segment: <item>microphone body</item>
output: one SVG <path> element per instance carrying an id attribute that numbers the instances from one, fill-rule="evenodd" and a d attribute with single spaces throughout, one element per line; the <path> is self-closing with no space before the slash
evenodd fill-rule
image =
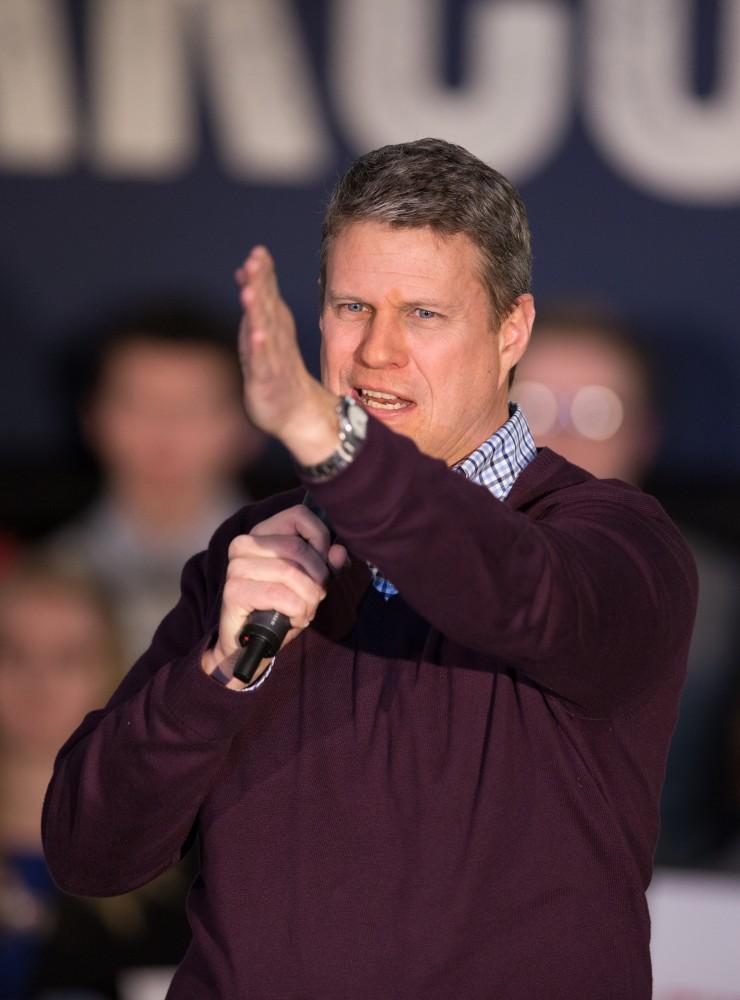
<path id="1" fill-rule="evenodd" d="M 242 649 L 233 672 L 236 678 L 246 684 L 250 683 L 257 668 L 263 659 L 275 657 L 290 627 L 290 619 L 285 615 L 273 610 L 253 611 L 247 618 L 239 634 L 238 640 Z"/>
<path id="2" fill-rule="evenodd" d="M 276 655 L 290 628 L 290 620 L 287 616 L 274 610 L 254 610 L 247 618 L 238 636 L 239 643 L 242 649 L 233 672 L 234 676 L 245 684 L 249 684 L 262 660 Z M 302 502 L 325 524 L 329 526 L 325 512 L 316 504 L 307 492 Z"/>

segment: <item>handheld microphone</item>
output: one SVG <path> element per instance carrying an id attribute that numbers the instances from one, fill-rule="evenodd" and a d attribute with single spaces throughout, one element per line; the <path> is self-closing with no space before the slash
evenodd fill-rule
<path id="1" fill-rule="evenodd" d="M 246 684 L 250 683 L 260 663 L 265 659 L 275 657 L 290 628 L 290 620 L 287 616 L 274 610 L 254 610 L 247 618 L 238 636 L 239 643 L 242 648 L 233 672 L 234 677 Z M 302 501 L 325 525 L 330 526 L 325 512 L 316 504 L 307 492 Z"/>
<path id="2" fill-rule="evenodd" d="M 247 618 L 238 636 L 239 643 L 242 649 L 233 672 L 236 678 L 246 684 L 250 683 L 257 668 L 263 659 L 275 657 L 290 627 L 290 619 L 285 615 L 273 610 L 266 611 L 253 611 Z"/>

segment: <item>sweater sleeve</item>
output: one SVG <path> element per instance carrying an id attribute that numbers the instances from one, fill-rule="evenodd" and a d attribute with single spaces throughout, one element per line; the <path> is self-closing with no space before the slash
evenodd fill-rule
<path id="1" fill-rule="evenodd" d="M 489 491 L 420 452 L 412 442 L 371 419 L 366 443 L 355 461 L 331 481 L 310 488 L 343 539 L 355 553 L 378 567 L 417 612 L 448 639 L 491 658 L 500 669 L 514 668 L 587 711 L 610 712 L 630 698 L 663 681 L 685 658 L 694 617 L 697 585 L 693 558 L 678 532 L 655 499 L 623 484 L 596 480 L 584 473 L 546 489 L 525 513 L 497 500 Z"/>
<path id="2" fill-rule="evenodd" d="M 207 552 L 193 557 L 183 570 L 180 601 L 160 625 L 147 652 L 140 658 L 104 708 L 89 714 L 59 752 L 44 804 L 42 830 L 46 860 L 53 878 L 63 890 L 79 895 L 102 896 L 127 892 L 147 882 L 180 859 L 195 823 L 202 802 L 213 784 L 234 737 L 244 724 L 245 700 L 242 692 L 229 690 L 205 674 L 200 665 L 201 654 L 215 636 L 229 542 L 237 534 L 280 509 L 275 503 L 258 507 L 260 514 L 244 527 L 241 516 L 228 520 L 216 533 Z"/>

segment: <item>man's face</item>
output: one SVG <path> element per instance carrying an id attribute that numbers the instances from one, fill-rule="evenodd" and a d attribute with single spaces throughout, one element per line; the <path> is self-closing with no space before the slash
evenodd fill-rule
<path id="1" fill-rule="evenodd" d="M 321 318 L 323 382 L 333 393 L 354 395 L 374 416 L 396 431 L 412 438 L 421 450 L 451 465 L 463 458 L 507 419 L 507 374 L 522 352 L 521 329 L 509 330 L 508 318 L 498 332 L 493 325 L 490 298 L 481 280 L 479 251 L 466 235 L 442 236 L 429 228 L 395 228 L 368 220 L 347 225 L 334 240 L 328 255 L 326 288 Z"/>
<path id="2" fill-rule="evenodd" d="M 88 420 L 91 439 L 108 472 L 115 482 L 127 482 L 131 488 L 166 496 L 197 489 L 209 492 L 226 477 L 242 454 L 241 442 L 249 433 L 229 362 L 213 349 L 143 340 L 130 342 L 117 350 L 109 360 Z"/>
<path id="3" fill-rule="evenodd" d="M 75 591 L 65 592 L 59 583 L 33 583 L 14 592 L 3 594 L 0 603 L 0 738 L 5 747 L 28 760 L 52 756 L 88 712 L 103 702 L 108 695 L 112 678 L 110 643 L 100 612 Z M 44 622 L 43 630 L 36 627 L 39 620 Z"/>
<path id="4" fill-rule="evenodd" d="M 571 336 L 566 328 L 552 328 L 539 340 L 536 330 L 530 348 L 520 366 L 511 396 L 521 404 L 538 445 L 546 446 L 600 478 L 617 478 L 638 484 L 651 464 L 658 441 L 658 428 L 649 400 L 646 376 L 635 359 L 620 346 L 602 338 L 595 326 L 592 339 L 584 334 Z"/>

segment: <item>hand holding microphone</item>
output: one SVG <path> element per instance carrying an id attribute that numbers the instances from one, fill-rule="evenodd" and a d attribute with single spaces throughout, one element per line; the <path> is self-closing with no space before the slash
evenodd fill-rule
<path id="1" fill-rule="evenodd" d="M 330 570 L 339 571 L 345 564 L 349 556 L 343 546 L 331 543 L 329 530 L 313 512 L 302 504 L 284 510 L 255 526 L 249 535 L 236 536 L 230 546 L 226 580 L 222 600 L 218 638 L 214 648 L 204 659 L 204 669 L 210 674 L 217 665 L 223 673 L 231 676 L 242 652 L 239 637 L 250 614 L 255 611 L 267 612 L 266 618 L 272 619 L 274 611 L 288 618 L 289 627 L 282 645 L 287 644 L 309 624 L 326 592 L 325 588 Z M 254 667 L 264 661 L 260 655 Z M 238 680 L 228 686 L 240 687 Z M 258 644 L 254 652 L 261 652 Z M 255 669 L 254 680 L 259 675 Z"/>
<path id="2" fill-rule="evenodd" d="M 231 678 L 230 688 L 259 678 L 273 654 L 310 624 L 324 595 L 329 570 L 340 570 L 349 557 L 342 546 L 332 545 L 329 530 L 307 505 L 310 499 L 256 525 L 248 535 L 236 537 L 231 543 L 216 646 L 203 657 L 203 669 L 210 674 L 217 668 Z M 255 247 L 235 274 L 244 311 L 239 338 L 239 352 L 243 371 L 245 408 L 254 424 L 281 439 L 301 467 L 327 460 L 343 430 L 337 423 L 337 397 L 310 375 L 301 357 L 292 313 L 280 294 L 272 258 L 265 247 Z"/>

